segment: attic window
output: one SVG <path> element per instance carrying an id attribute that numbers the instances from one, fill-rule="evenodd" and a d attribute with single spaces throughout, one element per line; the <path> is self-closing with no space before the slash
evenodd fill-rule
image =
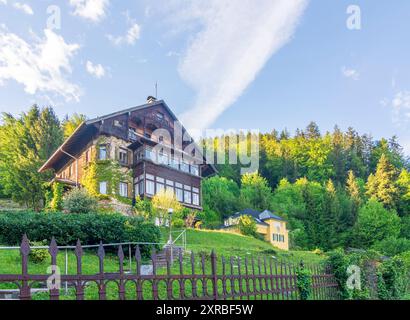
<path id="1" fill-rule="evenodd" d="M 160 112 L 158 112 L 157 111 L 156 116 L 159 120 L 163 120 L 164 118 L 164 114 Z"/>

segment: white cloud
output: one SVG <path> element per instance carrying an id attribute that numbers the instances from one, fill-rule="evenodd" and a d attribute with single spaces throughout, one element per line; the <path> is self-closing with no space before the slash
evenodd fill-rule
<path id="1" fill-rule="evenodd" d="M 0 0 L 0 4 L 7 5 L 7 0 Z"/>
<path id="2" fill-rule="evenodd" d="M 94 22 L 98 22 L 103 19 L 106 15 L 106 10 L 109 4 L 109 0 L 70 0 L 70 5 L 75 8 L 73 14 L 92 21 Z"/>
<path id="3" fill-rule="evenodd" d="M 234 103 L 254 80 L 271 56 L 287 43 L 291 39 L 300 18 L 307 4 L 308 0 L 258 0 L 257 3 L 253 0 L 234 1 L 230 0 L 210 0 L 193 2 L 188 8 L 185 1 L 174 1 L 170 8 L 166 9 L 167 19 L 174 23 L 175 29 L 193 31 L 188 47 L 180 59 L 179 71 L 181 78 L 197 92 L 196 104 L 189 111 L 182 115 L 181 120 L 192 129 L 203 129 L 208 127 L 228 108 Z"/>
<path id="4" fill-rule="evenodd" d="M 360 74 L 357 70 L 343 66 L 341 69 L 342 75 L 345 77 L 356 81 L 359 80 L 360 76 Z"/>
<path id="5" fill-rule="evenodd" d="M 126 44 L 130 45 L 134 45 L 136 42 L 140 37 L 141 28 L 140 27 L 137 23 L 133 23 L 133 25 L 128 29 L 127 34 L 123 36 L 119 36 L 107 35 L 108 38 L 113 44 L 118 45 Z"/>
<path id="6" fill-rule="evenodd" d="M 76 85 L 70 82 L 67 77 L 72 71 L 70 61 L 79 48 L 79 44 L 67 44 L 61 36 L 48 29 L 44 29 L 44 38 L 37 37 L 32 44 L 29 43 L 15 34 L 8 31 L 5 26 L 0 26 L 0 85 L 5 85 L 7 80 L 13 80 L 23 85 L 25 90 L 28 94 L 45 93 L 53 93 L 64 97 L 66 101 L 74 100 L 78 101 L 81 94 L 80 88 Z"/>
<path id="7" fill-rule="evenodd" d="M 385 99 L 381 101 L 381 104 L 386 107 L 390 107 L 392 110 L 392 119 L 395 124 L 400 125 L 410 122 L 410 91 L 398 91 L 392 99 Z"/>
<path id="8" fill-rule="evenodd" d="M 98 79 L 100 79 L 105 76 L 105 71 L 104 67 L 100 64 L 94 65 L 91 61 L 87 61 L 86 66 L 86 68 L 87 72 Z"/>
<path id="9" fill-rule="evenodd" d="M 13 6 L 15 9 L 23 11 L 24 13 L 29 15 L 33 15 L 34 13 L 31 7 L 28 4 L 16 2 L 13 5 Z"/>

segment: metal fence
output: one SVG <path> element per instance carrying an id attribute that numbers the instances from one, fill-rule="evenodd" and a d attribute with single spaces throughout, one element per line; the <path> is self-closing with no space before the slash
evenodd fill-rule
<path id="1" fill-rule="evenodd" d="M 152 267 L 150 274 L 142 274 L 141 269 L 143 262 L 140 251 L 139 246 L 136 246 L 134 255 L 135 269 L 128 273 L 124 269 L 125 257 L 122 244 L 118 245 L 118 271 L 113 273 L 105 272 L 104 265 L 106 254 L 103 243 L 99 245 L 97 253 L 99 264 L 99 272 L 95 274 L 83 274 L 82 260 L 85 247 L 78 241 L 75 248 L 76 266 L 76 274 L 61 274 L 61 283 L 68 283 L 73 289 L 73 299 L 84 300 L 87 287 L 94 284 L 96 288 L 96 299 L 104 300 L 108 297 L 123 300 L 131 299 L 142 300 L 220 300 L 227 299 L 296 300 L 300 298 L 297 282 L 297 271 L 301 266 L 297 264 L 279 262 L 270 257 L 234 257 L 226 258 L 222 256 L 218 257 L 214 251 L 210 254 L 205 253 L 184 255 L 182 248 L 172 253 L 172 246 L 165 250 L 165 261 L 160 261 L 154 249 L 149 260 Z M 0 274 L 0 283 L 12 283 L 18 287 L 20 300 L 28 300 L 32 298 L 32 292 L 35 285 L 41 283 L 45 284 L 55 275 L 53 270 L 51 274 L 30 274 L 28 268 L 29 255 L 31 250 L 28 239 L 24 235 L 20 248 L 22 270 L 21 274 Z M 304 266 L 312 272 L 312 298 L 326 300 L 339 298 L 338 287 L 334 277 L 329 271 L 317 266 Z M 51 259 L 51 265 L 57 265 L 57 257 L 59 250 L 56 242 L 53 238 L 48 249 Z M 56 300 L 60 299 L 60 290 L 50 285 L 48 289 L 50 300 Z M 107 287 L 111 284 L 115 284 L 115 289 Z"/>

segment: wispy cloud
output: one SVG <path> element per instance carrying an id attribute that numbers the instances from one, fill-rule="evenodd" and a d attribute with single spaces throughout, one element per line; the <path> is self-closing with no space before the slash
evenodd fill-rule
<path id="1" fill-rule="evenodd" d="M 300 18 L 307 4 L 307 0 L 258 0 L 257 3 L 253 0 L 234 1 L 230 0 L 210 0 L 193 2 L 189 7 L 185 1 L 172 1 L 173 5 L 167 13 L 169 19 L 173 20 L 175 28 L 180 29 L 186 24 L 188 30 L 194 32 L 187 48 L 180 58 L 179 72 L 182 79 L 197 92 L 196 104 L 187 112 L 181 116 L 181 120 L 192 128 L 201 129 L 209 127 L 221 114 L 234 103 L 254 80 L 271 56 L 287 43 L 291 39 Z M 196 27 L 191 27 L 192 21 L 196 23 Z"/>
<path id="2" fill-rule="evenodd" d="M 106 15 L 106 11 L 109 5 L 109 0 L 69 0 L 69 4 L 74 8 L 73 14 L 92 21 L 97 22 L 101 21 Z"/>
<path id="3" fill-rule="evenodd" d="M 100 64 L 98 64 L 94 65 L 91 61 L 87 61 L 86 64 L 86 69 L 89 74 L 97 78 L 98 79 L 100 79 L 105 76 L 105 68 Z"/>
<path id="4" fill-rule="evenodd" d="M 400 126 L 406 124 L 410 121 L 410 91 L 398 91 L 392 99 L 385 99 L 381 101 L 381 105 L 392 108 L 392 119 L 395 124 Z"/>
<path id="5" fill-rule="evenodd" d="M 126 44 L 130 45 L 134 45 L 136 42 L 140 37 L 141 28 L 140 27 L 137 23 L 133 23 L 132 25 L 124 36 L 119 36 L 107 35 L 107 37 L 113 44 L 118 45 Z"/>
<path id="6" fill-rule="evenodd" d="M 7 80 L 13 80 L 23 85 L 25 90 L 28 94 L 45 93 L 52 93 L 64 97 L 66 101 L 73 100 L 79 101 L 81 90 L 77 85 L 72 83 L 67 79 L 72 70 L 70 61 L 79 49 L 79 44 L 67 44 L 61 36 L 48 29 L 44 30 L 44 38 L 37 37 L 32 44 L 28 43 L 17 35 L 8 31 L 5 26 L 0 26 L 0 86 L 5 85 Z"/>
<path id="7" fill-rule="evenodd" d="M 341 72 L 344 77 L 357 81 L 360 77 L 360 73 L 355 69 L 346 67 L 347 66 L 343 66 L 341 69 Z"/>

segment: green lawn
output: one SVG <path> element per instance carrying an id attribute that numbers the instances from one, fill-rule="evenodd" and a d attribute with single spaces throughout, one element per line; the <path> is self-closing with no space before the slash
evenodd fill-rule
<path id="1" fill-rule="evenodd" d="M 249 237 L 213 231 L 187 230 L 187 250 L 194 251 L 196 259 L 195 264 L 195 273 L 202 273 L 201 254 L 209 254 L 213 248 L 218 256 L 218 273 L 222 273 L 221 258 L 222 254 L 226 258 L 231 256 L 244 258 L 254 256 L 274 257 L 276 261 L 285 261 L 297 264 L 302 260 L 306 263 L 315 264 L 322 262 L 325 258 L 310 252 L 294 251 L 285 252 L 277 249 L 268 243 Z M 0 250 L 0 273 L 16 274 L 21 272 L 21 258 L 18 250 Z M 83 258 L 83 274 L 94 274 L 98 272 L 98 259 L 95 251 L 85 250 Z M 104 262 L 105 272 L 118 272 L 118 260 L 115 254 L 107 254 Z M 29 274 L 46 274 L 50 264 L 48 260 L 37 264 L 30 262 L 29 267 Z M 68 251 L 68 271 L 70 275 L 76 273 L 76 259 L 73 251 Z M 98 292 L 96 284 L 89 285 L 85 292 L 86 299 L 98 299 Z M 112 282 L 107 288 L 107 299 L 118 299 L 118 290 Z M 60 251 L 57 262 L 62 274 L 65 272 L 65 251 Z M 191 274 L 190 254 L 185 254 L 183 263 L 184 273 Z M 135 285 L 129 283 L 126 288 L 128 299 L 135 298 Z M 150 283 L 146 283 L 143 291 L 146 298 L 151 298 Z M 75 299 L 74 290 L 70 290 L 67 296 L 62 290 L 62 299 Z M 162 298 L 166 297 L 165 283 L 160 283 L 159 292 Z M 48 299 L 48 293 L 39 293 L 34 295 L 33 299 Z M 206 273 L 210 275 L 211 269 L 210 260 L 206 257 Z M 0 284 L 0 289 L 11 289 L 16 287 L 9 284 Z M 174 274 L 179 273 L 179 266 L 176 262 L 171 270 Z M 168 238 L 168 230 L 164 228 L 162 232 L 164 243 Z M 128 271 L 129 265 L 128 258 L 124 260 L 124 269 Z M 158 274 L 166 274 L 165 268 L 158 269 Z M 175 294 L 179 291 L 176 285 L 172 290 Z M 132 270 L 135 270 L 135 262 L 132 258 Z M 185 291 L 191 291 L 189 282 Z M 234 267 L 234 273 L 238 273 L 238 268 Z M 242 258 L 242 272 L 244 272 L 244 267 Z M 255 258 L 255 268 L 257 271 L 257 263 Z M 197 289 L 202 290 L 201 284 Z M 225 269 L 230 271 L 230 266 Z"/>

